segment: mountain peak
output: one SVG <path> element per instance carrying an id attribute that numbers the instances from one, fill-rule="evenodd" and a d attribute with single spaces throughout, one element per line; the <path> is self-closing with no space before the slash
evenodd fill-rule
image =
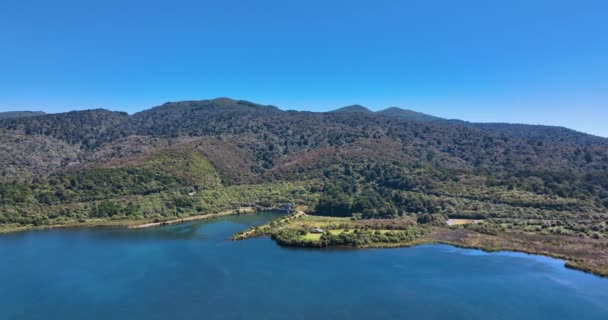
<path id="1" fill-rule="evenodd" d="M 203 113 L 218 113 L 235 111 L 238 112 L 274 112 L 278 110 L 277 107 L 258 104 L 243 100 L 237 100 L 225 97 L 218 97 L 218 98 L 203 100 L 194 100 L 167 102 L 154 108 L 142 111 L 136 114 L 141 115 L 159 113 L 174 116 L 192 116 L 192 112 L 200 114 Z"/>
<path id="2" fill-rule="evenodd" d="M 404 109 L 394 106 L 392 106 L 378 112 L 397 112 L 410 111 L 412 110 Z"/>

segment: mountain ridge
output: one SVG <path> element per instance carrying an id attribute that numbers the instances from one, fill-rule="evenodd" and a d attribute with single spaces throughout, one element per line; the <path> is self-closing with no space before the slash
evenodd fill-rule
<path id="1" fill-rule="evenodd" d="M 461 125 L 518 137 L 523 139 L 528 135 L 515 132 L 515 128 L 526 131 L 533 128 L 535 132 L 530 134 L 535 139 L 542 139 L 548 137 L 539 132 L 539 130 L 564 130 L 571 134 L 593 137 L 596 143 L 608 143 L 608 137 L 600 136 L 557 125 L 531 124 L 500 122 L 474 122 L 458 119 L 448 119 L 413 110 L 394 106 L 379 110 L 373 111 L 364 106 L 356 104 L 343 107 L 329 111 L 320 112 L 310 111 L 283 110 L 273 105 L 265 105 L 243 100 L 232 99 L 227 97 L 218 97 L 218 98 L 198 100 L 187 100 L 167 102 L 157 106 L 134 113 L 131 116 L 154 112 L 164 112 L 168 113 L 177 112 L 245 112 L 249 111 L 262 112 L 309 113 L 313 114 L 322 113 L 354 113 L 370 115 L 381 115 L 400 118 L 420 122 L 447 122 L 457 125 Z M 0 121 L 38 116 L 49 116 L 59 114 L 65 114 L 74 112 L 103 111 L 126 114 L 125 112 L 99 108 L 76 110 L 59 113 L 47 113 L 40 111 L 12 111 L 0 112 Z M 506 127 L 512 126 L 511 131 Z"/>
<path id="2" fill-rule="evenodd" d="M 9 119 L 27 117 L 46 115 L 47 113 L 40 111 L 3 111 L 5 112 L 0 112 L 0 120 L 5 119 Z"/>
<path id="3" fill-rule="evenodd" d="M 287 159 L 290 155 L 329 147 L 355 143 L 355 139 L 384 138 L 386 142 L 404 144 L 407 140 L 432 139 L 444 144 L 431 147 L 442 161 L 448 161 L 453 168 L 484 166 L 496 166 L 496 161 L 484 156 L 475 161 L 454 153 L 462 142 L 484 139 L 491 141 L 511 139 L 517 144 L 535 147 L 528 152 L 539 153 L 542 142 L 553 148 L 597 148 L 593 146 L 608 146 L 608 139 L 594 136 L 561 127 L 508 124 L 482 124 L 456 120 L 448 120 L 409 110 L 394 107 L 374 112 L 360 105 L 352 105 L 333 112 L 315 112 L 283 111 L 274 106 L 262 105 L 247 101 L 224 98 L 217 99 L 170 102 L 131 115 L 104 109 L 94 109 L 33 117 L 0 120 L 0 127 L 6 135 L 11 133 L 29 136 L 47 136 L 80 148 L 88 153 L 131 136 L 145 136 L 160 139 L 191 137 L 220 137 L 224 139 L 233 139 L 238 136 L 250 139 L 270 139 L 279 144 L 271 150 L 263 150 L 263 145 L 251 144 L 256 158 L 265 153 L 264 160 L 258 159 L 257 172 L 262 172 Z M 548 168 L 558 166 L 564 171 L 566 167 L 550 161 L 550 157 L 541 161 L 546 163 Z M 408 156 L 395 153 L 391 157 L 410 162 L 415 159 L 406 160 Z M 470 146 L 465 153 L 480 146 Z M 298 137 L 293 136 L 294 132 L 300 132 Z M 430 153 L 419 149 L 418 153 Z M 404 145 L 400 148 L 413 148 Z M 460 141 L 454 139 L 461 136 Z"/>

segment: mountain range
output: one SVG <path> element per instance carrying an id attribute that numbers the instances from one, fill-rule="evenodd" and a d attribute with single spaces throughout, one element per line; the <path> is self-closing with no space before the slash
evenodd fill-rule
<path id="1" fill-rule="evenodd" d="M 100 109 L 53 114 L 6 114 L 0 121 L 0 202 L 4 208 L 0 216 L 0 224 L 49 224 L 64 220 L 131 215 L 156 219 L 206 210 L 220 210 L 246 204 L 271 205 L 292 202 L 315 209 L 321 201 L 326 209 L 341 215 L 383 218 L 414 214 L 438 214 L 450 217 L 470 217 L 501 219 L 496 225 L 511 230 L 540 227 L 541 232 L 601 237 L 605 235 L 608 204 L 608 139 L 560 127 L 494 123 L 476 123 L 446 119 L 394 107 L 375 112 L 357 104 L 329 112 L 283 111 L 277 107 L 224 98 L 210 100 L 170 102 L 132 115 Z"/>

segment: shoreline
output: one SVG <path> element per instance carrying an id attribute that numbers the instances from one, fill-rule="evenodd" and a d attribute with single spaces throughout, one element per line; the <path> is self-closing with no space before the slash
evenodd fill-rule
<path id="1" fill-rule="evenodd" d="M 395 246 L 379 246 L 357 247 L 353 247 L 356 249 L 377 249 L 384 248 L 388 249 L 393 248 L 402 248 L 415 247 L 425 245 L 446 245 L 467 250 L 478 250 L 487 253 L 494 253 L 505 252 L 518 253 L 546 257 L 559 260 L 563 262 L 563 267 L 565 268 L 582 272 L 603 278 L 608 278 L 608 272 L 604 272 L 572 260 L 565 256 L 546 252 L 538 252 L 521 249 L 494 248 L 474 246 L 475 245 L 465 245 L 447 241 L 433 240 L 426 241 L 422 241 L 403 244 L 395 244 Z"/>
<path id="2" fill-rule="evenodd" d="M 375 249 L 387 249 L 410 248 L 425 245 L 446 245 L 461 249 L 472 250 L 477 250 L 489 253 L 508 252 L 539 256 L 551 258 L 559 260 L 563 262 L 563 267 L 569 269 L 586 273 L 603 278 L 608 278 L 608 271 L 602 271 L 581 263 L 580 261 L 574 261 L 566 256 L 547 252 L 539 252 L 521 249 L 492 247 L 486 247 L 462 244 L 446 241 L 432 239 L 415 241 L 404 243 L 379 243 L 362 246 L 329 246 L 325 247 L 309 246 L 293 246 L 277 242 L 268 235 L 257 235 L 249 237 L 234 239 L 234 241 L 241 241 L 259 237 L 268 237 L 280 247 L 291 248 L 297 248 L 313 250 L 324 250 L 331 249 L 335 250 L 346 249 L 356 250 Z"/>
<path id="3" fill-rule="evenodd" d="M 258 228 L 260 227 L 266 229 L 268 228 L 268 224 L 263 224 L 263 225 L 251 227 L 233 234 L 231 238 L 232 241 L 238 241 L 264 236 L 264 234 Z M 284 221 L 292 219 L 296 219 L 305 215 L 304 211 L 298 210 L 291 214 L 289 214 L 274 221 Z"/>
<path id="4" fill-rule="evenodd" d="M 146 220 L 127 220 L 129 219 L 113 220 L 108 219 L 106 220 L 92 220 L 81 222 L 68 222 L 64 224 L 38 225 L 40 226 L 29 225 L 23 226 L 24 225 L 5 227 L 0 227 L 0 235 L 14 234 L 16 233 L 34 231 L 40 231 L 56 229 L 68 229 L 91 228 L 110 228 L 114 227 L 121 228 L 126 228 L 135 223 L 139 223 Z"/>
<path id="5" fill-rule="evenodd" d="M 461 249 L 472 250 L 478 250 L 487 253 L 495 253 L 504 252 L 519 253 L 523 254 L 541 256 L 556 259 L 562 261 L 565 268 L 579 271 L 603 278 L 608 278 L 608 272 L 600 271 L 576 261 L 574 261 L 566 256 L 547 252 L 539 252 L 523 249 L 492 247 L 486 247 L 471 245 L 461 244 L 448 241 L 436 240 L 423 240 L 409 243 L 380 245 L 376 246 L 352 247 L 356 249 L 379 249 L 383 248 L 387 249 L 396 248 L 405 248 L 426 245 L 446 245 Z"/>
<path id="6" fill-rule="evenodd" d="M 204 220 L 213 218 L 220 217 L 235 215 L 247 214 L 251 214 L 257 212 L 252 208 L 241 208 L 237 210 L 224 211 L 216 213 L 209 213 L 191 216 L 175 219 L 164 221 L 147 223 L 135 225 L 131 225 L 126 228 L 130 229 L 139 229 L 150 228 L 168 225 L 178 224 L 187 222 Z"/>
<path id="7" fill-rule="evenodd" d="M 432 238 L 428 238 L 402 243 L 377 243 L 361 246 L 333 246 L 327 247 L 305 246 L 292 246 L 287 244 L 279 243 L 273 240 L 276 244 L 282 247 L 293 248 L 322 249 L 378 249 L 403 248 L 414 247 L 424 245 L 447 245 L 463 249 L 478 250 L 489 253 L 500 252 L 512 252 L 549 257 L 563 261 L 565 268 L 571 269 L 601 277 L 608 278 L 608 269 L 595 268 L 585 263 L 584 259 L 574 259 L 565 255 L 544 251 L 540 251 L 521 249 L 510 247 L 500 247 L 482 246 Z M 48 230 L 52 229 L 89 228 L 110 228 L 114 227 L 125 228 L 130 230 L 150 228 L 183 223 L 205 220 L 213 218 L 256 213 L 251 207 L 244 210 L 236 210 L 224 211 L 216 213 L 208 213 L 164 221 L 158 222 L 152 222 L 140 223 L 143 221 L 131 220 L 107 220 L 91 221 L 63 224 L 40 226 L 19 226 L 14 228 L 0 229 L 0 235 L 22 232 Z M 232 238 L 233 241 L 241 241 L 258 237 L 265 237 L 272 238 L 267 234 L 261 233 L 252 233 L 253 230 L 246 229 L 235 234 Z M 296 212 L 297 216 L 303 215 L 303 212 Z"/>
<path id="8" fill-rule="evenodd" d="M 234 215 L 255 213 L 256 211 L 252 208 L 248 207 L 235 210 L 229 210 L 216 213 L 207 213 L 163 221 L 154 222 L 149 219 L 93 219 L 82 222 L 75 221 L 62 224 L 41 225 L 37 226 L 31 225 L 18 225 L 0 226 L 0 235 L 12 234 L 16 233 L 32 231 L 39 231 L 55 229 L 67 229 L 90 228 L 110 228 L 114 227 L 118 228 L 135 229 L 139 229 L 157 227 L 165 225 L 175 224 L 210 219 L 216 217 L 220 217 Z"/>

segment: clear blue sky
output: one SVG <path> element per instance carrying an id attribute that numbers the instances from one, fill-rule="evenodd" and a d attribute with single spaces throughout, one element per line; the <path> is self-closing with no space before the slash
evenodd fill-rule
<path id="1" fill-rule="evenodd" d="M 513 0 L 329 1 L 252 0 L 248 1 L 165 1 L 1 0 L 0 5 L 0 111 L 33 109 L 54 112 L 99 107 L 134 112 L 170 101 L 227 96 L 292 109 L 322 111 L 357 103 L 375 110 L 390 106 L 404 107 L 440 116 L 475 121 L 496 121 L 560 125 L 608 137 L 608 1 Z"/>

